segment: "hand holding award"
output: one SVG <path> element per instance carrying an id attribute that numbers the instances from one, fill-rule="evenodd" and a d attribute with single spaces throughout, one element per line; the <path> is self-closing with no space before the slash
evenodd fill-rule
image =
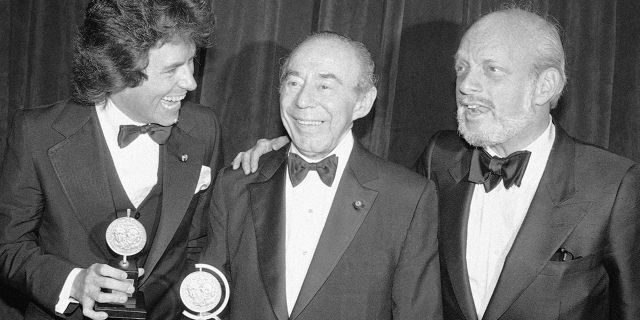
<path id="1" fill-rule="evenodd" d="M 143 225 L 135 219 L 130 217 L 131 210 L 128 208 L 126 217 L 122 217 L 115 220 L 109 225 L 106 231 L 106 240 L 109 247 L 117 254 L 122 256 L 122 258 L 110 262 L 111 266 L 122 270 L 127 273 L 127 280 L 132 282 L 134 288 L 137 288 L 139 274 L 137 265 L 135 259 L 126 260 L 127 258 L 140 252 L 144 247 L 146 243 L 146 232 Z M 144 298 L 142 292 L 135 290 L 129 297 L 127 301 L 124 305 L 98 303 L 95 308 L 96 311 L 105 311 L 109 316 L 109 318 L 126 319 L 145 319 L 146 315 L 146 311 L 144 307 Z"/>

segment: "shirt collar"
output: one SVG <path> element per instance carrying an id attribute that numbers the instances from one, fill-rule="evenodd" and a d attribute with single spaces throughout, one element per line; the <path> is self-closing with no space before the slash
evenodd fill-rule
<path id="1" fill-rule="evenodd" d="M 348 131 L 339 143 L 325 158 L 333 154 L 337 156 L 339 160 L 339 164 L 345 164 L 348 159 L 354 144 L 354 140 L 351 129 Z M 322 160 L 314 160 L 307 157 L 301 154 L 292 142 L 289 152 L 297 154 L 301 157 L 306 161 L 310 163 L 318 162 Z"/>
<path id="2" fill-rule="evenodd" d="M 133 120 L 125 114 L 117 107 L 113 101 L 107 98 L 106 101 L 96 104 L 96 109 L 102 116 L 106 123 L 113 127 L 119 128 L 120 125 L 143 125 L 146 123 L 141 123 Z"/>
<path id="3" fill-rule="evenodd" d="M 556 134 L 555 125 L 554 126 L 551 116 L 547 127 L 540 136 L 539 136 L 532 142 L 521 150 L 526 150 L 531 152 L 528 164 L 522 180 L 522 184 L 534 183 L 538 183 L 543 173 L 555 139 Z M 485 149 L 491 156 L 496 155 L 496 152 L 490 146 Z"/>
<path id="4" fill-rule="evenodd" d="M 548 125 L 544 131 L 533 141 L 528 145 L 521 150 L 525 150 L 530 151 L 533 158 L 536 154 L 539 155 L 544 155 L 546 152 L 547 156 L 552 147 L 555 137 L 555 127 L 553 124 L 551 117 L 550 116 Z M 489 146 L 484 149 L 492 156 L 498 155 L 493 147 Z"/>

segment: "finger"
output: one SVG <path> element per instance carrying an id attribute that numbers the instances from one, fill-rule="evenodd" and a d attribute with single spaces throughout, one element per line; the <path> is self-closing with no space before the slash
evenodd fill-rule
<path id="1" fill-rule="evenodd" d="M 254 150 L 250 150 L 250 151 L 243 152 L 242 159 L 242 164 L 243 170 L 245 174 L 246 175 L 255 171 L 252 171 L 250 160 L 251 158 L 251 153 L 255 152 Z M 256 148 L 255 146 L 254 149 Z"/>
<path id="2" fill-rule="evenodd" d="M 272 146 L 273 150 L 278 150 L 284 146 L 288 143 L 289 143 L 289 140 L 287 136 L 282 136 L 277 138 L 272 141 Z"/>
<path id="3" fill-rule="evenodd" d="M 251 154 L 248 163 L 250 164 L 250 168 L 251 172 L 256 172 L 258 168 L 259 164 L 259 160 L 261 156 L 262 155 L 267 152 L 271 150 L 269 148 L 269 150 L 261 148 L 256 148 Z"/>
<path id="4" fill-rule="evenodd" d="M 131 280 L 119 280 L 107 277 L 103 277 L 98 285 L 102 288 L 114 290 L 124 293 L 133 293 L 134 289 L 133 285 Z M 99 301 L 102 302 L 104 301 Z"/>
<path id="5" fill-rule="evenodd" d="M 122 280 L 127 278 L 127 273 L 119 269 L 110 266 L 105 264 L 101 264 L 97 266 L 96 271 L 97 274 L 105 277 L 109 277 L 115 279 L 120 279 Z"/>
<path id="6" fill-rule="evenodd" d="M 95 298 L 95 302 L 109 304 L 124 304 L 126 303 L 128 299 L 128 295 L 124 293 L 116 291 L 110 292 L 112 293 L 100 292 L 96 293 Z"/>
<path id="7" fill-rule="evenodd" d="M 242 156 L 243 152 L 241 152 L 236 155 L 237 156 L 233 159 L 232 164 L 232 169 L 235 170 L 239 168 L 241 164 Z"/>
<path id="8" fill-rule="evenodd" d="M 108 315 L 104 312 L 98 312 L 94 310 L 94 303 L 95 303 L 92 299 L 86 298 L 81 301 L 82 305 L 83 315 L 86 317 L 96 320 L 102 320 L 107 319 Z"/>
<path id="9" fill-rule="evenodd" d="M 272 149 L 272 145 L 271 140 L 263 139 L 259 139 L 255 147 L 251 151 L 249 156 L 249 160 L 250 168 L 251 172 L 255 172 L 257 170 L 259 162 L 259 158 L 266 153 L 270 152 Z"/>

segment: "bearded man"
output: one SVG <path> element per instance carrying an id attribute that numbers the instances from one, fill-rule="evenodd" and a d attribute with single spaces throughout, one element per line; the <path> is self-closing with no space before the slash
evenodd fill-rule
<path id="1" fill-rule="evenodd" d="M 640 191 L 640 173 L 638 165 L 632 161 L 578 141 L 568 135 L 550 116 L 550 110 L 555 107 L 565 84 L 564 54 L 557 28 L 539 15 L 519 9 L 509 9 L 488 14 L 472 25 L 463 37 L 455 58 L 458 132 L 446 131 L 437 133 L 419 160 L 418 170 L 437 184 L 439 193 L 439 232 L 444 319 L 640 319 L 640 217 L 638 210 Z"/>

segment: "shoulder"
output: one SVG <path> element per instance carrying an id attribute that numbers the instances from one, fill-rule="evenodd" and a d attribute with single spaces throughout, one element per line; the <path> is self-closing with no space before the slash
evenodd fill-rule
<path id="1" fill-rule="evenodd" d="M 81 105 L 66 100 L 50 104 L 27 108 L 17 110 L 13 117 L 11 131 L 24 130 L 26 134 L 30 135 L 41 136 L 47 139 L 52 135 L 56 136 L 56 133 L 61 133 L 70 134 L 86 123 L 90 118 L 93 112 L 93 106 Z"/>
<path id="2" fill-rule="evenodd" d="M 67 100 L 62 100 L 54 103 L 19 109 L 16 113 L 16 117 L 21 117 L 28 121 L 43 122 L 53 122 L 60 118 L 64 117 L 68 114 L 90 114 L 92 106 L 83 105 L 79 105 Z"/>
<path id="3" fill-rule="evenodd" d="M 378 185 L 380 190 L 385 190 L 388 192 L 398 192 L 421 193 L 431 182 L 421 175 L 405 167 L 382 158 L 370 152 L 363 147 L 359 146 L 353 150 L 358 153 L 357 157 L 352 154 L 349 165 L 356 172 L 356 176 L 361 177 L 369 175 L 363 171 L 372 170 L 377 177 Z"/>
<path id="4" fill-rule="evenodd" d="M 429 166 L 432 171 L 439 171 L 448 168 L 451 164 L 460 160 L 464 154 L 474 149 L 455 131 L 453 130 L 444 130 L 436 132 L 430 139 L 429 142 L 418 160 L 419 167 L 422 166 L 424 172 Z"/>
<path id="5" fill-rule="evenodd" d="M 225 187 L 235 186 L 231 189 L 252 184 L 265 182 L 271 179 L 282 170 L 286 169 L 285 163 L 287 158 L 288 146 L 287 145 L 277 150 L 268 152 L 259 158 L 259 164 L 257 169 L 255 172 L 245 175 L 242 169 L 233 170 L 231 166 L 226 166 L 220 171 L 219 178 Z"/>
<path id="6" fill-rule="evenodd" d="M 203 127 L 215 125 L 215 126 L 219 126 L 219 122 L 213 108 L 187 101 L 188 102 L 184 102 L 180 110 L 179 125 L 181 121 L 182 122 L 186 122 L 186 125 L 192 125 L 198 127 Z"/>
<path id="7" fill-rule="evenodd" d="M 200 140 L 208 146 L 211 147 L 218 145 L 221 138 L 221 125 L 213 109 L 202 105 L 191 102 L 184 102 L 181 108 L 177 127 L 188 134 Z"/>
<path id="8" fill-rule="evenodd" d="M 435 133 L 430 140 L 429 144 L 435 149 L 433 150 L 439 154 L 454 155 L 465 152 L 468 150 L 473 149 L 456 131 L 452 130 L 443 130 Z"/>
<path id="9" fill-rule="evenodd" d="M 575 166 L 579 179 L 584 182 L 591 181 L 597 184 L 602 183 L 610 183 L 621 180 L 627 173 L 637 174 L 638 164 L 632 160 L 616 154 L 601 147 L 586 143 L 572 138 L 575 144 Z M 629 170 L 635 168 L 634 170 Z"/>

